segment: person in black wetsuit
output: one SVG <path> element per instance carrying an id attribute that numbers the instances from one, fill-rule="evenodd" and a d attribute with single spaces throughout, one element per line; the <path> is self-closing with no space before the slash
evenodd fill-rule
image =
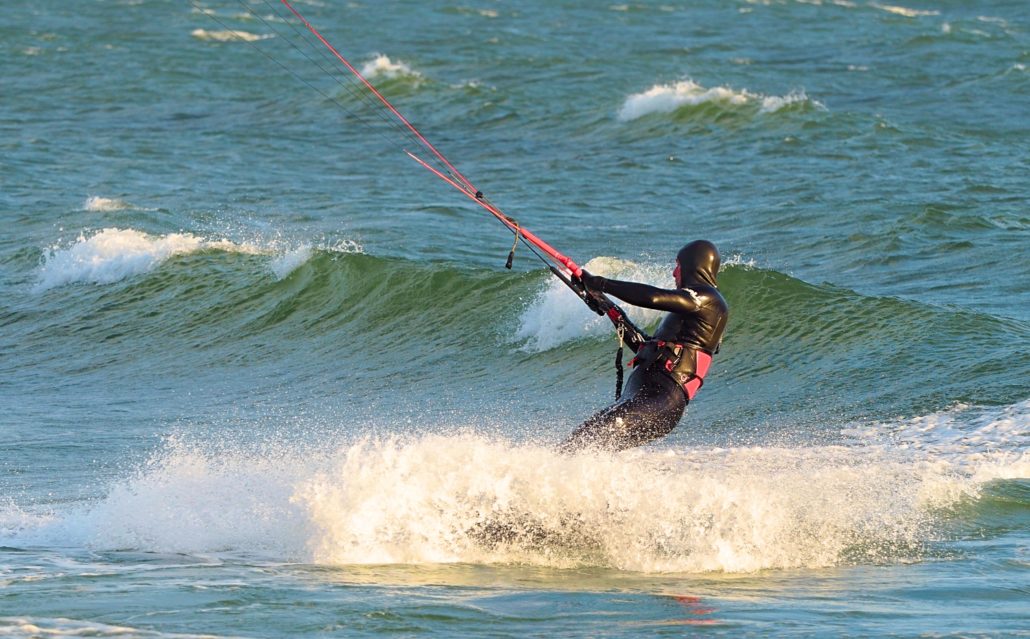
<path id="1" fill-rule="evenodd" d="M 701 386 L 713 356 L 718 350 L 728 317 L 728 307 L 717 287 L 716 277 L 720 263 L 718 249 L 710 242 L 698 239 L 679 250 L 673 275 L 677 289 L 668 290 L 637 283 L 608 279 L 582 271 L 582 284 L 589 290 L 612 295 L 630 304 L 668 312 L 653 337 L 641 344 L 631 364 L 634 368 L 621 399 L 591 417 L 571 434 L 559 447 L 564 453 L 590 448 L 621 450 L 637 446 L 665 436 L 677 425 L 689 401 Z"/>

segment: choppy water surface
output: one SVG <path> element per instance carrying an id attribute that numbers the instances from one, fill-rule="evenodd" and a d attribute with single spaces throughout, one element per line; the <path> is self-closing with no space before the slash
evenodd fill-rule
<path id="1" fill-rule="evenodd" d="M 617 455 L 558 456 L 552 445 L 611 397 L 615 339 L 523 248 L 511 273 L 502 268 L 512 238 L 497 222 L 403 155 L 407 142 L 310 48 L 281 4 L 250 0 L 43 2 L 12 2 L 0 16 L 0 433 L 0 635 L 9 636 L 783 636 L 1016 636 L 1029 632 L 1030 460 L 1030 172 L 1030 22 L 1022 2 L 849 2 L 553 3 L 299 2 L 296 6 L 498 205 L 594 272 L 667 287 L 672 256 L 685 241 L 703 236 L 719 244 L 726 264 L 719 280 L 733 311 L 725 343 L 703 390 L 676 431 L 660 443 Z M 654 327 L 658 314 L 630 308 L 638 323 Z"/>

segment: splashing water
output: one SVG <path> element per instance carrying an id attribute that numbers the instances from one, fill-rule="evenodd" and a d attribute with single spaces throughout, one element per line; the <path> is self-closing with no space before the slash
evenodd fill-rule
<path id="1" fill-rule="evenodd" d="M 726 87 L 706 88 L 691 80 L 687 79 L 671 84 L 656 85 L 646 91 L 629 96 L 624 102 L 618 113 L 618 120 L 628 122 L 654 113 L 670 113 L 686 106 L 694 106 L 708 103 L 724 105 L 730 107 L 739 107 L 752 104 L 760 104 L 760 113 L 772 113 L 795 104 L 809 103 L 818 108 L 826 108 L 818 102 L 810 100 L 803 90 L 794 91 L 784 96 L 765 96 L 744 90 L 736 90 Z"/>

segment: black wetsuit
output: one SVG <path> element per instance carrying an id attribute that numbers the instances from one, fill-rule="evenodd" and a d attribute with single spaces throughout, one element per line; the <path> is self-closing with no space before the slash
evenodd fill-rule
<path id="1" fill-rule="evenodd" d="M 589 447 L 620 450 L 640 445 L 668 434 L 678 423 L 688 402 L 686 383 L 695 391 L 707 369 L 707 363 L 719 347 L 728 317 L 728 306 L 716 286 L 715 277 L 719 264 L 718 252 L 709 242 L 700 241 L 686 245 L 678 257 L 680 287 L 671 291 L 643 284 L 606 279 L 585 273 L 583 281 L 591 289 L 612 295 L 630 304 L 668 312 L 654 335 L 639 348 L 635 361 L 635 367 L 627 382 L 623 397 L 614 404 L 598 412 L 573 432 L 560 447 L 567 452 Z"/>

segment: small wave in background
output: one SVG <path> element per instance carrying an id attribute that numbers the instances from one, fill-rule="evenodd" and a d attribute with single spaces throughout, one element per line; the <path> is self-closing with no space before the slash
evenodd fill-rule
<path id="1" fill-rule="evenodd" d="M 253 254 L 260 253 L 261 249 L 250 245 L 234 243 L 228 240 L 208 240 L 189 233 L 173 233 L 155 237 L 133 229 L 106 228 L 90 235 L 82 234 L 70 246 L 51 246 L 45 253 L 39 271 L 38 292 L 74 282 L 105 284 L 115 282 L 131 276 L 148 272 L 163 262 L 175 256 L 207 250 L 217 250 Z"/>
<path id="2" fill-rule="evenodd" d="M 708 104 L 727 109 L 747 108 L 759 113 L 774 113 L 782 109 L 797 105 L 806 105 L 820 109 L 825 108 L 822 104 L 809 98 L 803 90 L 794 91 L 782 96 L 768 96 L 722 86 L 713 88 L 706 88 L 691 80 L 687 79 L 671 84 L 654 85 L 650 90 L 628 96 L 618 113 L 619 120 L 626 122 L 638 119 L 652 114 L 671 113 L 686 107 Z"/>
<path id="3" fill-rule="evenodd" d="M 237 242 L 227 239 L 210 239 L 188 232 L 153 235 L 133 229 L 106 228 L 95 232 L 83 232 L 73 243 L 58 243 L 45 250 L 37 273 L 38 279 L 35 290 L 39 292 L 74 283 L 110 284 L 131 277 L 148 273 L 173 257 L 211 251 L 248 255 L 268 255 L 273 257 L 268 267 L 278 279 L 283 279 L 312 257 L 314 248 L 307 244 L 284 248 L 281 241 L 276 239 L 260 243 Z M 338 242 L 333 246 L 320 247 L 326 252 L 361 253 L 361 246 L 354 242 Z M 105 201 L 93 210 L 104 211 L 123 210 L 123 204 Z"/>

